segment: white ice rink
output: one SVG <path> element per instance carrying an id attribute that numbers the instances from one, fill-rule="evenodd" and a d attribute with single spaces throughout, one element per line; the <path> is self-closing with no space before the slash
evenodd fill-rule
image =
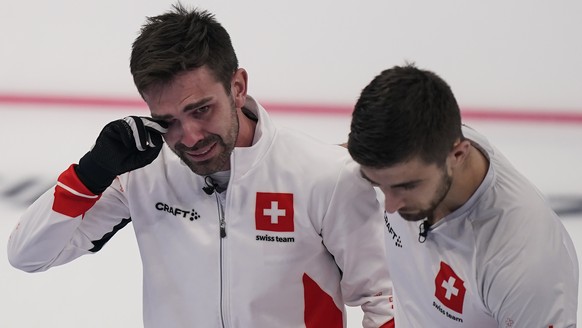
<path id="1" fill-rule="evenodd" d="M 88 149 L 103 125 L 111 120 L 130 114 L 143 114 L 147 112 L 133 109 L 87 108 L 68 107 L 62 110 L 49 106 L 0 105 L 0 138 L 4 155 L 0 163 L 0 250 L 0 327 L 20 328 L 47 327 L 71 328 L 82 327 L 141 327 L 141 265 L 136 242 L 130 225 L 120 232 L 97 254 L 83 257 L 62 267 L 57 267 L 43 273 L 29 274 L 14 269 L 7 263 L 5 247 L 9 233 L 16 223 L 26 204 L 39 192 L 49 187 L 59 173 Z M 563 221 L 574 239 L 579 253 L 582 252 L 582 168 L 582 124 L 546 123 L 468 120 L 468 123 L 484 132 L 527 175 L 553 200 L 559 211 L 571 210 L 573 214 L 563 215 Z M 349 125 L 349 114 L 297 114 L 273 111 L 274 120 L 280 125 L 291 126 L 329 142 L 338 143 L 345 140 Z M 348 320 L 349 327 L 361 327 L 361 310 L 351 307 Z M 523 254 L 530 257 L 536 254 Z"/>

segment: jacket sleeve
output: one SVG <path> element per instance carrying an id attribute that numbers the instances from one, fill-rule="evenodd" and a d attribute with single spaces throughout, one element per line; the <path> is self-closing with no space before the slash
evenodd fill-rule
<path id="1" fill-rule="evenodd" d="M 345 304 L 349 306 L 360 306 L 364 313 L 363 328 L 383 328 L 394 327 L 392 297 L 392 286 L 388 270 L 385 245 L 385 231 L 382 209 L 377 199 L 375 191 L 371 185 L 361 177 L 358 165 L 349 159 L 347 165 L 340 174 L 322 224 L 322 230 L 323 242 L 333 256 L 342 273 L 341 289 Z"/>
<path id="2" fill-rule="evenodd" d="M 81 182 L 76 175 L 73 164 L 59 176 L 56 186 L 46 192 L 25 211 L 16 227 L 11 234 L 8 243 L 8 259 L 13 266 L 26 272 L 38 272 L 47 270 L 51 267 L 66 263 L 80 256 L 97 252 L 117 231 L 130 222 L 129 212 L 122 194 L 118 188 L 109 188 L 101 195 L 93 195 Z M 117 180 L 113 184 L 120 184 Z"/>
<path id="3" fill-rule="evenodd" d="M 527 203 L 529 207 L 525 210 L 514 210 L 504 218 L 506 222 L 524 222 L 515 217 L 520 215 L 528 219 L 529 223 L 527 227 L 507 224 L 497 229 L 508 232 L 506 234 L 498 233 L 490 241 L 485 251 L 487 255 L 482 262 L 481 269 L 476 278 L 482 287 L 481 293 L 485 304 L 500 326 L 511 326 L 516 328 L 539 327 L 576 327 L 576 319 L 579 277 L 579 267 L 574 246 L 567 232 L 557 217 L 546 209 L 536 207 L 533 201 Z M 527 228 L 527 234 L 517 230 Z M 535 218 L 546 215 L 544 220 Z"/>

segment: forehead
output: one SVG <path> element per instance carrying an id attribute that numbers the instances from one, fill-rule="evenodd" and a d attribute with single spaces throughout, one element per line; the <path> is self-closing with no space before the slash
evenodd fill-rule
<path id="1" fill-rule="evenodd" d="M 198 98 L 202 98 L 210 96 L 217 96 L 220 92 L 224 93 L 224 87 L 217 80 L 211 70 L 204 66 L 198 68 L 183 72 L 175 76 L 172 80 L 167 83 L 152 85 L 143 92 L 144 99 L 150 106 L 154 105 L 176 105 L 187 100 L 194 101 Z"/>
<path id="2" fill-rule="evenodd" d="M 395 185 L 405 183 L 412 181 L 428 179 L 434 174 L 439 172 L 439 167 L 435 164 L 427 164 L 418 158 L 414 158 L 414 159 L 383 168 L 375 168 L 363 166 L 361 167 L 361 171 L 364 176 L 370 180 L 380 185 Z"/>

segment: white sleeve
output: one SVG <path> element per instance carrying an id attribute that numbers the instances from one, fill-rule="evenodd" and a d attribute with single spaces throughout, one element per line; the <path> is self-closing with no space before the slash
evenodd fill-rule
<path id="1" fill-rule="evenodd" d="M 54 188 L 47 191 L 28 208 L 11 234 L 8 243 L 8 259 L 13 266 L 27 272 L 38 272 L 47 270 L 51 267 L 67 263 L 80 256 L 97 252 L 117 231 L 130 222 L 129 211 L 120 192 L 116 188 L 110 187 L 99 197 L 90 193 L 78 179 L 72 166 L 59 176 L 58 183 Z"/>
<path id="2" fill-rule="evenodd" d="M 323 242 L 333 256 L 342 273 L 341 287 L 344 303 L 350 306 L 360 306 L 364 313 L 363 327 L 393 327 L 392 292 L 392 285 L 389 277 L 384 237 L 384 230 L 383 211 L 377 200 L 375 191 L 371 185 L 361 177 L 358 165 L 350 161 L 340 175 L 323 222 L 322 230 Z"/>
<path id="3" fill-rule="evenodd" d="M 505 235 L 505 243 L 500 240 L 491 240 L 491 248 L 496 249 L 497 255 L 492 255 L 483 268 L 483 300 L 501 327 L 523 328 L 536 327 L 547 327 L 560 328 L 576 326 L 576 321 L 578 286 L 578 263 L 572 242 L 558 218 L 554 220 L 546 220 L 542 225 L 535 220 L 530 226 L 524 227 L 521 233 L 515 232 L 510 236 Z M 529 213 L 532 219 L 537 213 Z M 503 219 L 511 220 L 511 215 Z"/>

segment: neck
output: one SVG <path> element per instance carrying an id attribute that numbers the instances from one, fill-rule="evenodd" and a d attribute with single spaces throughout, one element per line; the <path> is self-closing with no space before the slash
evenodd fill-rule
<path id="1" fill-rule="evenodd" d="M 256 126 L 256 121 L 250 118 L 239 110 L 238 112 L 239 126 L 239 130 L 237 139 L 236 143 L 236 147 L 248 147 L 252 146 L 254 138 Z"/>

